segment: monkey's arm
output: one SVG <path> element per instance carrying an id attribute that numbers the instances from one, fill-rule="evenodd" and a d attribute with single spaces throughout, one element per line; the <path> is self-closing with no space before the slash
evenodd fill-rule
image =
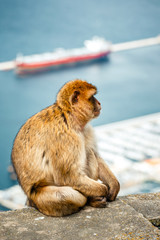
<path id="1" fill-rule="evenodd" d="M 87 197 L 106 197 L 108 194 L 108 189 L 105 185 L 94 180 L 85 175 L 81 175 L 81 176 L 78 177 L 77 175 L 76 179 L 77 179 L 72 186 L 75 190 L 77 190 Z"/>
<path id="2" fill-rule="evenodd" d="M 98 164 L 98 177 L 108 188 L 108 193 L 106 196 L 109 201 L 113 201 L 116 197 L 119 191 L 120 187 L 118 180 L 116 178 L 109 168 L 105 162 L 99 155 L 97 150 L 96 141 L 93 129 L 89 124 L 85 129 L 84 135 L 85 137 L 86 151 L 91 154 L 88 154 L 88 162 L 92 163 L 90 165 L 90 166 L 92 173 L 94 168 L 96 168 L 95 162 L 95 160 Z M 95 167 L 93 167 L 94 165 Z"/>
<path id="3" fill-rule="evenodd" d="M 98 164 L 98 169 L 99 179 L 107 186 L 109 191 L 108 190 L 107 200 L 111 201 L 115 200 L 116 197 L 120 189 L 120 185 L 118 181 L 112 172 L 107 165 L 103 159 L 98 156 L 97 158 Z"/>

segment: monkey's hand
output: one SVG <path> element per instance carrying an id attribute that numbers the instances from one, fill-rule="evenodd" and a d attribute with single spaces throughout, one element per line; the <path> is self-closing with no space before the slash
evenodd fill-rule
<path id="1" fill-rule="evenodd" d="M 106 207 L 107 202 L 105 201 L 107 200 L 106 197 L 89 197 L 88 200 L 88 205 L 89 205 L 96 208 L 102 208 Z"/>
<path id="2" fill-rule="evenodd" d="M 107 200 L 110 201 L 114 201 L 115 200 L 118 193 L 120 189 L 120 185 L 117 179 L 110 179 L 112 180 L 108 182 L 110 183 L 107 183 L 108 188 L 109 192 L 108 190 Z"/>

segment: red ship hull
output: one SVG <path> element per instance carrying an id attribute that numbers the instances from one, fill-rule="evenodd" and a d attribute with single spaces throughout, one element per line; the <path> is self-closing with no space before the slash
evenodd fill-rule
<path id="1" fill-rule="evenodd" d="M 110 53 L 110 50 L 105 51 L 96 53 L 86 54 L 78 56 L 74 56 L 61 58 L 55 60 L 45 61 L 29 62 L 30 63 L 22 62 L 17 62 L 16 65 L 16 73 L 19 74 L 24 74 L 35 73 L 61 67 L 66 66 L 72 66 L 79 63 L 92 62 L 90 61 L 99 60 L 104 58 Z"/>

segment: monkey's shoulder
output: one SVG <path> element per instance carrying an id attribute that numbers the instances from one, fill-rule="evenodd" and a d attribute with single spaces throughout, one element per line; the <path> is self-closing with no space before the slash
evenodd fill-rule
<path id="1" fill-rule="evenodd" d="M 54 122 L 56 122 L 60 120 L 61 118 L 61 113 L 56 104 L 51 105 L 43 109 L 29 118 L 21 128 L 23 131 L 32 129 L 36 128 L 40 130 L 41 129 L 50 123 L 54 124 Z"/>

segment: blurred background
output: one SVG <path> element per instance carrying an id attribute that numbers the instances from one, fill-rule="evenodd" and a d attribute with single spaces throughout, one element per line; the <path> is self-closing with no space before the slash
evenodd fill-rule
<path id="1" fill-rule="evenodd" d="M 13 141 L 18 131 L 28 118 L 42 109 L 50 105 L 55 101 L 56 95 L 60 87 L 66 82 L 73 79 L 78 78 L 86 80 L 96 85 L 98 89 L 98 93 L 97 97 L 100 101 L 102 105 L 102 111 L 100 117 L 92 122 L 93 126 L 97 126 L 158 112 L 160 111 L 160 45 L 142 48 L 119 52 L 110 54 L 108 61 L 47 72 L 40 74 L 21 77 L 17 76 L 14 71 L 0 72 L 0 190 L 7 188 L 18 182 L 11 180 L 7 169 L 10 164 L 10 158 Z M 79 1 L 67 0 L 33 0 L 22 1 L 20 0 L 0 0 L 0 62 L 9 61 L 15 59 L 18 53 L 29 55 L 37 53 L 50 52 L 57 48 L 62 47 L 66 49 L 73 48 L 82 47 L 84 40 L 89 39 L 96 35 L 112 42 L 113 44 L 153 37 L 160 33 L 160 0 L 143 0 L 139 1 L 123 0 L 119 1 L 115 0 L 83 0 Z"/>

